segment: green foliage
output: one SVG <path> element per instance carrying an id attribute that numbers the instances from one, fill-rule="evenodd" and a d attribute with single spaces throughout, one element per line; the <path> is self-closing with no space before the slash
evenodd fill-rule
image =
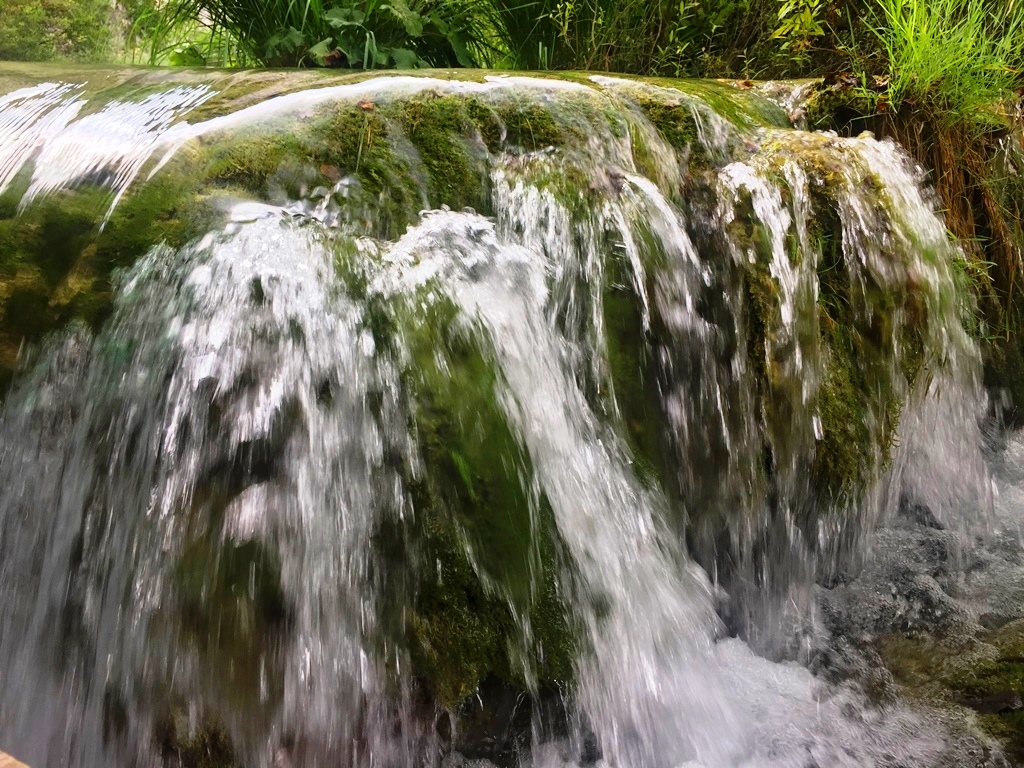
<path id="1" fill-rule="evenodd" d="M 461 66 L 472 66 L 481 62 L 480 53 L 486 46 L 468 35 L 471 21 L 466 7 L 453 0 L 353 0 L 344 2 L 317 0 L 174 0 L 141 16 L 136 29 L 149 29 L 149 56 L 152 63 L 191 64 L 213 63 L 273 66 L 341 66 L 361 69 Z"/>
<path id="2" fill-rule="evenodd" d="M 895 107 L 905 102 L 929 111 L 946 122 L 974 124 L 983 127 L 1006 122 L 999 106 L 1011 96 L 1020 79 L 1020 72 L 1024 59 L 1024 4 L 1010 0 L 877 0 L 882 17 L 874 30 L 888 60 L 890 101 Z"/>
<path id="3" fill-rule="evenodd" d="M 771 31 L 769 22 L 774 12 L 773 0 L 655 0 L 651 3 L 640 0 L 533 0 L 483 0 L 480 12 L 497 36 L 503 56 L 497 63 L 521 69 L 563 69 L 617 71 L 647 74 L 690 75 L 723 74 L 743 68 L 747 49 Z"/>
<path id="4" fill-rule="evenodd" d="M 659 49 L 658 68 L 666 74 L 680 76 L 723 75 L 749 71 L 748 51 L 770 31 L 771 7 L 769 0 L 726 0 L 710 3 L 699 0 L 683 0 L 679 6 L 679 14 L 673 17 L 666 40 Z"/>
<path id="5" fill-rule="evenodd" d="M 781 50 L 790 52 L 794 55 L 802 58 L 806 56 L 812 40 L 825 34 L 822 24 L 822 16 L 827 0 L 782 0 L 778 13 L 778 24 L 770 37 L 781 41 Z"/>
<path id="6" fill-rule="evenodd" d="M 111 43 L 111 7 L 108 0 L 4 0 L 0 20 L 0 60 L 48 61 L 53 60 L 100 61 L 109 55 Z"/>

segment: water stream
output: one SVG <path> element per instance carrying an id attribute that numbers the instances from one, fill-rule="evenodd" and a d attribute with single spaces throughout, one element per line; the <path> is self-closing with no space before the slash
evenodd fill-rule
<path id="1" fill-rule="evenodd" d="M 934 723 L 927 707 L 873 701 L 856 680 L 837 682 L 810 671 L 831 640 L 819 616 L 818 585 L 868 559 L 873 535 L 909 499 L 966 535 L 989 526 L 993 494 L 981 424 L 986 406 L 959 259 L 919 172 L 894 144 L 794 130 L 769 98 L 713 84 L 654 85 L 613 78 L 396 77 L 289 85 L 253 74 L 194 79 L 125 72 L 31 83 L 0 71 L 0 291 L 14 383 L 0 410 L 0 745 L 34 766 L 178 765 L 329 766 L 459 765 L 459 750 L 517 765 L 638 768 L 955 765 L 964 737 Z M 499 728 L 514 748 L 484 750 L 473 725 L 502 706 L 493 688 L 510 690 L 527 723 Z M 74 215 L 87 223 L 36 244 L 30 235 Z"/>

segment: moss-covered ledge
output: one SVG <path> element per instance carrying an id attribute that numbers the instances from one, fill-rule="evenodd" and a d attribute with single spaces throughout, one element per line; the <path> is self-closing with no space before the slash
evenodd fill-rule
<path id="1" fill-rule="evenodd" d="M 34 167 L 30 158 L 0 196 L 0 387 L 10 380 L 21 349 L 75 318 L 97 326 L 109 312 L 115 275 L 159 241 L 175 247 L 219 225 L 233 200 L 256 200 L 311 212 L 332 197 L 345 202 L 341 221 L 370 236 L 394 239 L 427 208 L 470 206 L 485 214 L 490 211 L 490 156 L 548 151 L 585 154 L 587 137 L 594 131 L 623 139 L 622 97 L 635 98 L 640 112 L 656 120 L 674 145 L 697 144 L 692 105 L 707 97 L 733 117 L 749 122 L 762 119 L 769 103 L 715 84 L 676 82 L 676 88 L 595 83 L 586 75 L 492 78 L 486 72 L 424 72 L 394 77 L 313 72 L 210 72 L 25 66 L 0 63 L 0 94 L 39 83 L 40 68 L 54 80 L 81 86 L 68 99 L 85 100 L 84 114 L 95 114 L 107 103 L 131 104 L 175 86 L 209 89 L 214 95 L 191 109 L 163 143 L 158 142 L 130 188 L 104 223 L 115 193 L 109 186 L 117 166 L 87 170 L 51 193 L 22 204 Z M 157 163 L 172 147 L 178 147 L 164 164 Z M 658 100 L 675 105 L 658 111 Z"/>
<path id="2" fill-rule="evenodd" d="M 883 82 L 864 87 L 847 76 L 821 80 L 809 95 L 804 107 L 804 118 L 811 129 L 833 131 L 842 136 L 854 136 L 868 131 L 880 140 L 894 140 L 919 164 L 937 195 L 947 226 L 968 258 L 963 279 L 977 300 L 976 316 L 971 320 L 972 330 L 981 345 L 985 364 L 985 384 L 993 393 L 994 413 L 1012 425 L 1020 425 L 1024 411 L 1024 351 L 1020 331 L 1024 317 L 1024 282 L 1020 278 L 1020 255 L 1024 246 L 1024 143 L 1024 127 L 1017 112 L 1006 111 L 1003 124 L 993 123 L 988 129 L 948 123 L 939 115 L 908 105 L 895 110 L 888 104 Z"/>

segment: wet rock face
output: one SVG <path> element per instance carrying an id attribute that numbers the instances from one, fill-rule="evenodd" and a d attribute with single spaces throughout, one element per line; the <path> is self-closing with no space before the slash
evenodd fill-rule
<path id="1" fill-rule="evenodd" d="M 515 687 L 491 678 L 478 688 L 477 695 L 463 702 L 453 718 L 444 713 L 437 724 L 443 748 L 452 755 L 444 765 L 489 766 L 512 768 L 519 765 L 530 753 L 534 742 L 544 743 L 567 739 L 569 724 L 564 701 L 558 690 L 547 690 L 533 697 Z M 589 757 L 584 757 L 585 764 L 594 762 L 599 756 L 592 744 Z M 541 732 L 532 731 L 535 725 Z"/>
<path id="2" fill-rule="evenodd" d="M 978 628 L 972 609 L 956 601 L 961 592 L 958 552 L 967 542 L 956 532 L 940 530 L 904 519 L 899 528 L 883 528 L 876 534 L 869 561 L 864 570 L 847 582 L 842 574 L 837 577 L 838 585 L 822 591 L 821 606 L 827 628 L 834 634 L 850 637 L 872 637 L 882 634 L 920 630 L 954 633 Z"/>
<path id="3" fill-rule="evenodd" d="M 399 725 L 470 762 L 510 766 L 540 742 L 576 737 L 549 760 L 595 762 L 602 754 L 579 719 L 600 731 L 609 764 L 662 764 L 664 748 L 714 751 L 715 709 L 732 696 L 703 662 L 718 630 L 703 573 L 689 568 L 690 542 L 705 566 L 733 588 L 740 632 L 758 628 L 751 602 L 766 581 L 779 601 L 794 578 L 809 592 L 811 555 L 828 555 L 865 520 L 856 504 L 886 467 L 903 408 L 921 369 L 963 343 L 950 246 L 914 172 L 893 146 L 791 132 L 772 103 L 713 84 L 656 85 L 607 78 L 485 82 L 469 79 L 332 80 L 302 93 L 283 86 L 242 103 L 197 87 L 155 89 L 186 99 L 180 122 L 150 121 L 152 89 L 104 95 L 120 117 L 145 114 L 144 152 L 107 153 L 81 166 L 81 145 L 50 169 L 26 154 L 24 169 L 0 195 L 0 373 L 15 366 L 21 348 L 76 320 L 95 343 L 96 381 L 130 390 L 92 417 L 100 387 L 72 398 L 125 459 L 96 461 L 114 477 L 102 508 L 131 549 L 152 492 L 132 456 L 171 476 L 160 539 L 151 536 L 152 596 L 123 640 L 152 689 L 171 688 L 200 714 L 186 720 L 173 697 L 151 712 L 133 712 L 147 696 L 125 681 L 104 722 L 121 734 L 149 716 L 146 739 L 169 765 L 209 767 L 278 749 L 298 766 L 393 746 Z M 981 637 L 1015 619 L 993 604 L 983 620 L 964 606 L 957 560 L 963 543 L 922 506 L 879 535 L 880 558 L 860 576 L 831 584 L 821 601 L 828 628 L 863 659 L 881 639 L 940 632 L 944 639 Z M 1009 687 L 962 690 L 999 718 L 1015 713 Z M 121 412 L 149 414 L 136 435 L 107 428 Z M 117 277 L 157 241 L 146 270 L 173 272 L 155 283 L 148 272 Z M 95 569 L 115 558 L 99 532 L 89 542 Z M 175 273 L 180 259 L 215 260 L 183 281 Z M 141 302 L 117 325 L 116 288 Z M 83 506 L 65 513 L 72 527 L 93 522 L 95 511 Z M 187 295 L 198 302 L 182 315 L 155 311 Z M 165 346 L 185 329 L 177 374 Z M 163 638 L 162 671 L 148 659 L 151 638 Z M 0 489 L 31 506 L 18 476 Z M 127 588 L 94 598 L 114 613 Z M 165 377 L 173 383 L 174 418 L 164 418 Z M 94 450 L 86 435 L 67 464 Z M 86 610 L 58 604 L 56 612 L 89 619 Z M 145 325 L 145 361 L 131 339 Z M 117 573 L 129 586 L 139 580 L 130 565 Z M 577 695 L 590 711 L 567 714 Z M 73 120 L 56 137 L 79 135 Z"/>
<path id="4" fill-rule="evenodd" d="M 973 531 L 965 518 L 960 531 L 943 528 L 929 508 L 902 502 L 894 519 L 875 533 L 867 563 L 860 572 L 840 574 L 819 592 L 819 609 L 830 636 L 815 663 L 824 677 L 858 679 L 878 701 L 904 700 L 934 711 L 938 720 L 962 735 L 963 743 L 974 744 L 951 765 L 1002 765 L 1001 746 L 1010 765 L 1024 764 L 1024 592 L 1024 545 L 1020 533 L 1021 513 L 1020 438 L 1011 436 L 994 460 L 998 492 L 995 518 Z"/>

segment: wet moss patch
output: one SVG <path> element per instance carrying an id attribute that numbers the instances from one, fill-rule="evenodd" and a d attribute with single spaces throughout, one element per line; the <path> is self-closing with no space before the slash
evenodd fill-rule
<path id="1" fill-rule="evenodd" d="M 488 169 L 485 150 L 478 128 L 464 99 L 452 95 L 426 94 L 403 102 L 399 117 L 406 134 L 416 148 L 429 176 L 431 197 L 434 206 L 447 205 L 455 210 L 470 206 L 481 210 L 485 206 Z"/>
<path id="2" fill-rule="evenodd" d="M 576 648 L 567 608 L 558 592 L 562 561 L 550 509 L 530 491 L 530 463 L 508 426 L 497 397 L 497 374 L 475 339 L 452 326 L 453 308 L 440 305 L 402 323 L 413 365 L 408 370 L 410 393 L 414 406 L 412 425 L 423 467 L 408 479 L 414 511 L 412 520 L 385 528 L 377 539 L 388 573 L 406 573 L 410 581 L 387 587 L 392 594 L 408 594 L 413 608 L 403 628 L 417 675 L 440 705 L 453 711 L 491 676 L 522 690 L 556 686 L 571 680 Z"/>
<path id="3" fill-rule="evenodd" d="M 987 734 L 1001 743 L 1013 761 L 1024 761 L 1024 709 L 1019 706 L 1020 696 L 1024 694 L 1024 622 L 1017 621 L 995 631 L 983 633 L 967 645 L 953 643 L 942 638 L 912 635 L 887 635 L 877 639 L 874 645 L 887 668 L 912 697 L 922 698 L 931 704 L 946 707 L 965 707 L 975 711 L 977 724 Z"/>
<path id="4" fill-rule="evenodd" d="M 78 319 L 96 328 L 111 312 L 116 271 L 128 267 L 157 243 L 164 242 L 176 247 L 206 231 L 218 214 L 207 207 L 199 194 L 200 183 L 175 169 L 128 194 L 103 226 L 103 219 L 113 199 L 110 190 L 88 186 L 35 200 L 23 211 L 9 195 L 0 200 L 0 376 L 9 377 L 17 365 L 18 354 L 23 344 L 38 341 L 46 334 Z"/>
<path id="5" fill-rule="evenodd" d="M 238 766 L 233 746 L 223 730 L 213 723 L 206 723 L 194 730 L 190 730 L 183 717 L 169 717 L 157 727 L 156 739 L 163 759 L 163 764 L 168 768 L 234 768 Z"/>

